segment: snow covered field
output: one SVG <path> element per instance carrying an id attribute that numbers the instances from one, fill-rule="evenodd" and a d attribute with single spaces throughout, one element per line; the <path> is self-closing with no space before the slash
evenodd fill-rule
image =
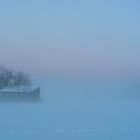
<path id="1" fill-rule="evenodd" d="M 62 140 L 139 140 L 140 136 L 140 88 L 131 84 L 122 84 L 110 83 L 106 84 L 102 83 L 98 84 L 91 81 L 82 81 L 50 80 L 43 80 L 38 82 L 41 87 L 41 91 L 42 101 L 39 103 L 0 103 L 0 140 Z"/>

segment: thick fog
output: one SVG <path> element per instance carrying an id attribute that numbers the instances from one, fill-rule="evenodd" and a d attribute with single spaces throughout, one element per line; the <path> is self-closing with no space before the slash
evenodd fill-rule
<path id="1" fill-rule="evenodd" d="M 44 79 L 34 81 L 35 85 L 41 85 L 41 102 L 13 102 L 11 103 L 5 102 L 0 103 L 0 139 L 7 140 L 7 139 L 22 140 L 33 140 L 44 139 L 55 140 L 59 139 L 64 140 L 66 139 L 71 140 L 71 139 L 75 140 L 79 139 L 84 140 L 86 139 L 91 140 L 95 139 L 96 140 L 112 139 L 115 140 L 137 140 L 140 136 L 140 124 L 139 122 L 140 114 L 139 110 L 140 106 L 140 100 L 139 89 L 135 80 L 135 84 L 116 82 L 105 82 L 85 81 L 57 79 L 53 79 L 43 80 Z"/>

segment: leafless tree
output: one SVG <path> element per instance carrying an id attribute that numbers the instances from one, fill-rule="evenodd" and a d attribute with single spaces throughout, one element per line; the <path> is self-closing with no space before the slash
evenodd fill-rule
<path id="1" fill-rule="evenodd" d="M 29 75 L 22 72 L 19 72 L 15 73 L 15 74 L 13 78 L 14 84 L 14 86 L 19 87 L 23 87 L 25 89 L 25 88 L 28 89 L 26 88 L 30 88 L 31 84 L 31 81 Z"/>
<path id="2" fill-rule="evenodd" d="M 13 71 L 3 66 L 1 66 L 0 69 L 0 88 L 4 88 L 5 87 L 10 86 L 11 83 L 10 83 L 13 76 Z"/>
<path id="3" fill-rule="evenodd" d="M 0 69 L 0 89 L 2 89 L 6 87 L 21 87 L 21 86 L 25 88 L 25 87 L 28 88 L 30 87 L 31 83 L 30 77 L 26 74 L 22 72 L 16 72 L 10 69 L 5 67 L 6 66 L 1 66 Z"/>

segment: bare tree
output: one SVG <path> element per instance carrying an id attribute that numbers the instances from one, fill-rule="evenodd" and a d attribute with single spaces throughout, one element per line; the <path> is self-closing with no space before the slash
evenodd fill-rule
<path id="1" fill-rule="evenodd" d="M 2 89 L 6 87 L 20 87 L 29 88 L 31 86 L 31 82 L 30 77 L 26 74 L 22 72 L 16 72 L 10 69 L 3 66 L 1 66 L 0 69 L 0 89 Z"/>
<path id="2" fill-rule="evenodd" d="M 13 71 L 3 66 L 1 66 L 0 69 L 0 89 L 5 87 L 10 86 L 13 75 Z"/>
<path id="3" fill-rule="evenodd" d="M 23 87 L 25 89 L 30 88 L 31 84 L 31 81 L 29 75 L 26 74 L 22 72 L 18 72 L 14 75 L 13 79 L 14 83 L 14 86 L 19 87 Z"/>

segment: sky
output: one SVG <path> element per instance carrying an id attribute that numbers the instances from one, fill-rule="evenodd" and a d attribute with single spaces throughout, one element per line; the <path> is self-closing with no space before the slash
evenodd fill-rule
<path id="1" fill-rule="evenodd" d="M 68 1 L 64 0 L 1 0 L 0 3 L 0 64 L 27 72 L 34 75 L 49 76 L 84 77 L 109 77 L 140 78 L 140 62 L 139 64 L 140 57 L 139 52 L 140 54 L 140 20 L 139 16 L 140 10 L 140 1 L 138 0 L 97 0 L 72 0 Z"/>

